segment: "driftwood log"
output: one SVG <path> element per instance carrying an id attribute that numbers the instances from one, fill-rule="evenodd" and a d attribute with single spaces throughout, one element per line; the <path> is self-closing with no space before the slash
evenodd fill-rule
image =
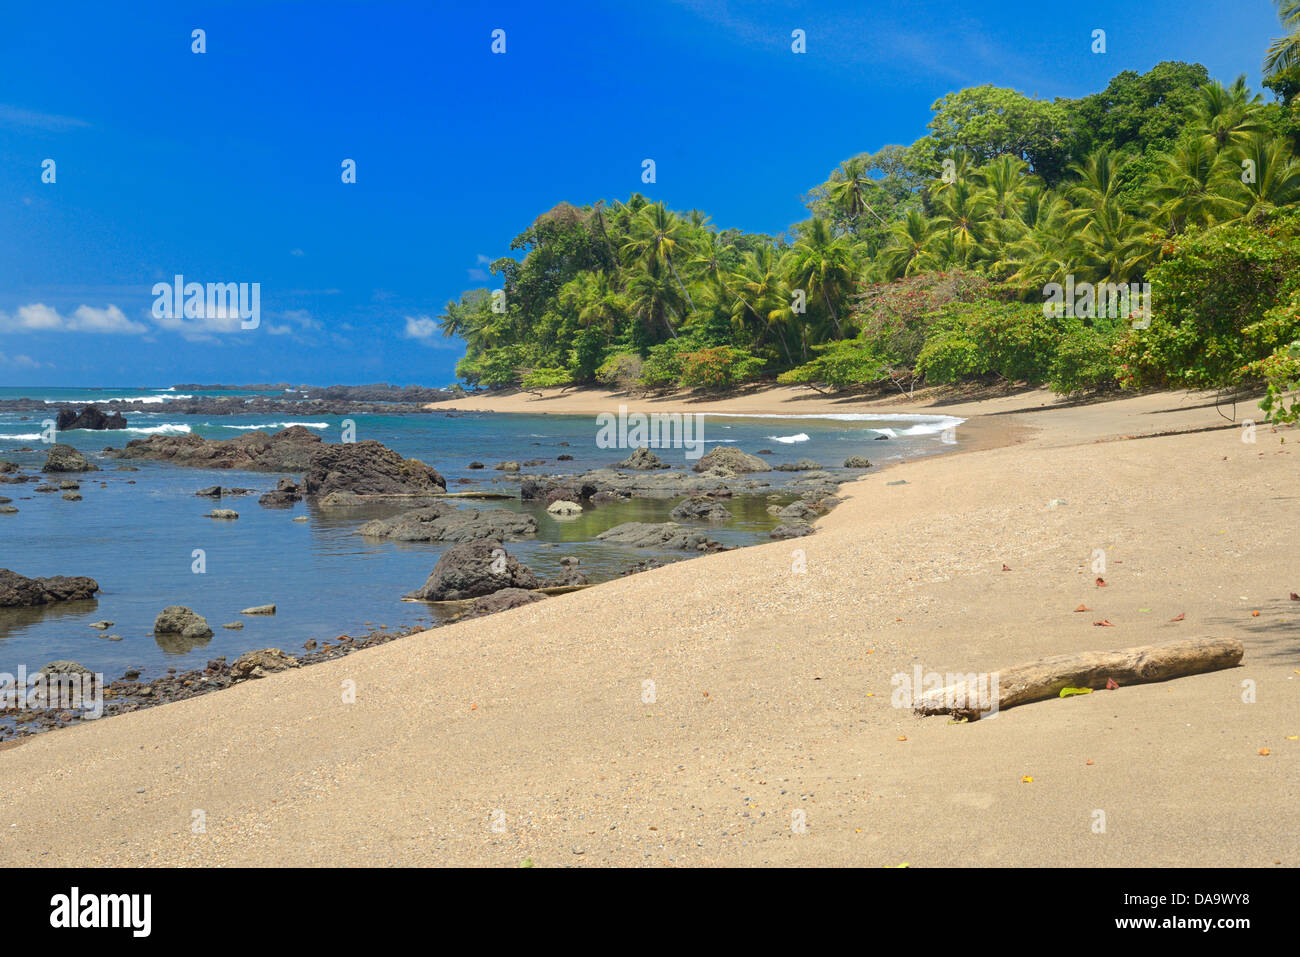
<path id="1" fill-rule="evenodd" d="M 917 688 L 914 711 L 920 715 L 950 714 L 976 721 L 982 714 L 1059 696 L 1064 687 L 1105 689 L 1109 678 L 1120 686 L 1163 681 L 1179 677 L 1239 666 L 1244 653 L 1241 641 L 1229 638 L 1196 638 L 1106 652 L 1091 652 L 1053 656 L 999 671 L 991 675 L 964 675 L 946 687 L 922 693 Z"/>

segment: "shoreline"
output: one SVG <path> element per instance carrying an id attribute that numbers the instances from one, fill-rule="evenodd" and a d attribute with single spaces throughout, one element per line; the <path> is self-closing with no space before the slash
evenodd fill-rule
<path id="1" fill-rule="evenodd" d="M 1260 426 L 1257 447 L 1225 433 L 1211 398 L 1165 393 L 1089 405 L 1043 408 L 1033 393 L 984 405 L 1002 444 L 903 462 L 841 487 L 847 501 L 816 521 L 817 535 L 704 556 L 487 617 L 454 623 L 313 666 L 29 741 L 0 755 L 0 810 L 19 823 L 4 851 L 6 863 L 329 864 L 351 859 L 383 827 L 387 863 L 537 865 L 924 864 L 1294 865 L 1300 852 L 1294 687 L 1297 584 L 1275 559 L 1290 547 L 1291 431 Z M 973 726 L 952 725 L 889 707 L 891 673 L 1001 668 L 1050 653 L 1129 646 L 1200 634 L 1242 637 L 1247 655 L 1240 669 L 1020 708 Z M 1093 587 L 1088 557 L 1098 547 L 1109 554 L 1108 589 Z M 1090 809 L 1107 809 L 1114 833 L 1102 839 L 1088 829 Z M 1070 611 L 1082 601 L 1117 627 L 1097 628 Z M 808 834 L 791 837 L 790 806 L 807 809 Z M 208 811 L 209 834 L 189 833 L 189 808 Z M 1258 682 L 1259 704 L 1241 705 L 1242 679 Z M 358 688 L 355 704 L 339 703 L 340 681 Z M 495 808 L 511 823 L 501 834 L 487 827 Z M 806 572 L 791 574 L 792 550 L 806 554 Z M 641 700 L 646 679 L 659 689 L 651 703 Z"/>

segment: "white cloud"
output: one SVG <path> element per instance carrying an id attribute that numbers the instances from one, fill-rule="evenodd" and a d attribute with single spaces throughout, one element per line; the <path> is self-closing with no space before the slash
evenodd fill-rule
<path id="1" fill-rule="evenodd" d="M 427 316 L 406 316 L 405 321 L 404 337 L 408 338 L 427 341 L 439 334 L 438 322 Z"/>
<path id="2" fill-rule="evenodd" d="M 6 104 L 0 104 L 0 125 L 17 127 L 42 129 L 56 132 L 90 126 L 86 122 L 76 118 L 44 113 L 25 109 Z"/>
<path id="3" fill-rule="evenodd" d="M 128 319 L 117 306 L 110 305 L 102 309 L 81 305 L 70 316 L 64 316 L 51 307 L 39 303 L 22 306 L 12 316 L 0 312 L 0 331 L 16 333 L 67 332 L 81 332 L 99 334 L 117 334 L 138 335 L 148 331 L 145 325 Z"/>
<path id="4" fill-rule="evenodd" d="M 32 369 L 39 368 L 48 365 L 37 361 L 26 355 L 21 354 L 10 356 L 0 353 L 0 364 L 22 368 Z"/>

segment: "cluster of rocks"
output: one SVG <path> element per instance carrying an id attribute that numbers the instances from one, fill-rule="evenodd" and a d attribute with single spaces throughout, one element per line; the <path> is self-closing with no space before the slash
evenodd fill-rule
<path id="1" fill-rule="evenodd" d="M 55 422 L 57 431 L 80 430 L 120 430 L 128 427 L 127 419 L 118 411 L 107 415 L 92 404 L 84 407 L 79 411 L 72 407 L 62 407 L 57 412 Z"/>
<path id="2" fill-rule="evenodd" d="M 98 467 L 88 461 L 82 453 L 72 446 L 61 443 L 56 443 L 50 447 L 42 471 L 48 473 L 66 473 L 98 471 Z"/>
<path id="3" fill-rule="evenodd" d="M 0 607 L 27 607 L 43 605 L 61 601 L 91 599 L 100 589 L 98 583 L 92 578 L 81 576 L 60 576 L 29 578 L 5 568 L 0 568 Z"/>
<path id="4" fill-rule="evenodd" d="M 477 539 L 491 539 L 499 541 L 516 541 L 535 537 L 538 528 L 537 521 L 533 516 L 504 509 L 461 509 L 447 503 L 441 502 L 428 506 L 409 510 L 389 518 L 373 520 L 362 525 L 357 531 L 364 536 L 411 542 L 468 542 Z"/>
<path id="5" fill-rule="evenodd" d="M 264 494 L 258 501 L 267 506 L 290 505 L 307 497 L 325 504 L 349 504 L 370 497 L 403 497 L 438 495 L 446 491 L 446 481 L 435 469 L 416 459 L 407 459 L 375 440 L 336 444 L 323 443 L 321 437 L 302 426 L 292 426 L 272 434 L 255 430 L 230 439 L 213 440 L 194 435 L 155 435 L 129 442 L 124 449 L 108 453 L 120 458 L 158 460 L 189 467 L 303 474 L 301 483 L 289 478 L 281 479 L 274 491 Z M 248 490 L 225 490 L 215 486 L 197 493 L 203 495 L 241 494 Z"/>
<path id="6" fill-rule="evenodd" d="M 424 584 L 404 597 L 408 599 L 428 601 L 460 601 L 483 598 L 511 589 L 534 593 L 538 590 L 580 587 L 588 583 L 587 575 L 581 571 L 577 558 L 563 558 L 561 575 L 551 579 L 541 579 L 528 567 L 509 554 L 499 539 L 477 539 L 453 544 L 443 552 Z M 508 599 L 503 598 L 494 603 L 478 605 L 478 614 L 484 614 Z"/>

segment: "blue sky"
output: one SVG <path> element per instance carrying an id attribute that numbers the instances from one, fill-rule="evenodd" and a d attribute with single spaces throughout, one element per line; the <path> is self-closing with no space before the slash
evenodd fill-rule
<path id="1" fill-rule="evenodd" d="M 654 0 L 566 3 L 143 2 L 7 4 L 0 32 L 0 385 L 168 385 L 178 382 L 449 383 L 460 344 L 421 334 L 446 301 L 468 287 L 496 285 L 481 272 L 535 216 L 562 200 L 580 204 L 641 191 L 675 209 L 705 209 L 718 226 L 776 233 L 805 217 L 799 198 L 850 155 L 923 136 L 933 100 L 954 89 L 988 82 L 1048 98 L 1092 93 L 1123 68 L 1144 71 L 1162 60 L 1200 61 L 1225 82 L 1244 71 L 1256 86 L 1265 45 L 1281 31 L 1270 3 L 1179 0 L 1052 5 L 1018 2 L 833 3 Z M 154 318 L 152 285 L 180 273 L 190 282 L 260 282 L 261 323 L 256 330 L 216 318 L 181 321 Z M 790 33 L 806 30 L 808 54 L 790 53 Z M 656 160 L 657 184 L 640 183 L 642 159 Z M 1094 28 L 1107 30 L 1107 54 L 1089 51 Z M 506 30 L 506 54 L 491 53 L 491 32 Z M 206 31 L 206 54 L 190 52 L 195 28 Z M 341 182 L 341 163 L 356 161 L 357 183 Z M 45 159 L 55 160 L 55 183 L 40 181 Z"/>

